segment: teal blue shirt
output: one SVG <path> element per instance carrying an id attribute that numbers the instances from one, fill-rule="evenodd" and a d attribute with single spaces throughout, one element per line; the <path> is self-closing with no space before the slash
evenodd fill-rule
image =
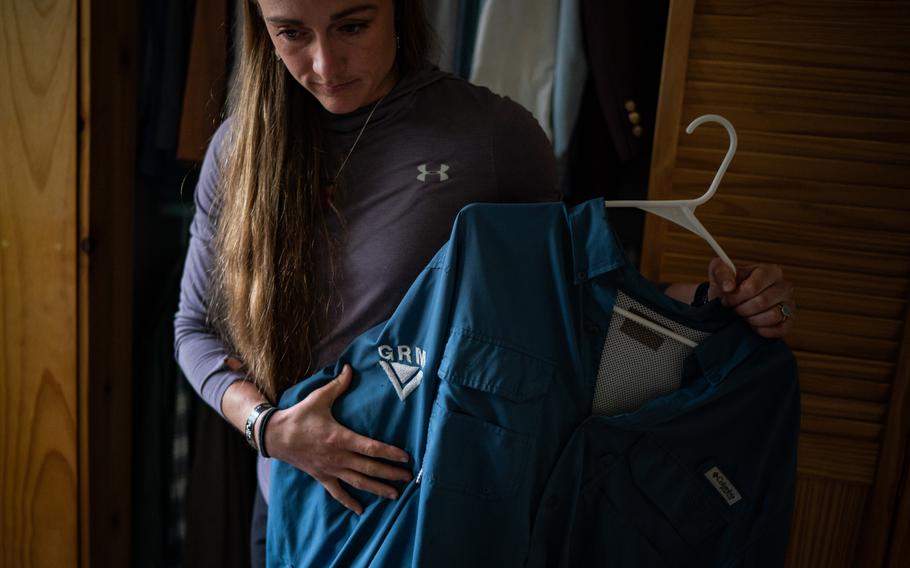
<path id="1" fill-rule="evenodd" d="M 760 339 L 734 314 L 715 303 L 695 309 L 668 298 L 626 265 L 610 230 L 601 201 L 595 200 L 569 210 L 561 204 L 467 206 L 458 216 L 448 242 L 430 261 L 390 318 L 357 338 L 333 364 L 282 394 L 280 407 L 289 408 L 335 377 L 346 362 L 355 370 L 354 383 L 332 408 L 336 419 L 351 430 L 399 447 L 412 455 L 413 482 L 399 484 L 400 498 L 392 502 L 346 486 L 365 507 L 361 517 L 349 512 L 308 475 L 276 459 L 272 469 L 267 544 L 269 566 L 607 566 L 615 558 L 624 566 L 681 565 L 726 567 L 746 558 L 766 566 L 784 557 L 795 485 L 795 453 L 798 428 L 798 389 L 793 355 L 782 341 Z M 604 367 L 603 360 L 618 347 L 651 373 L 673 375 L 674 386 L 616 415 L 592 416 L 594 394 L 605 380 L 623 384 L 622 365 Z M 652 317 L 664 319 L 704 338 L 674 366 L 661 361 L 677 347 L 619 320 L 613 308 L 621 297 Z"/>

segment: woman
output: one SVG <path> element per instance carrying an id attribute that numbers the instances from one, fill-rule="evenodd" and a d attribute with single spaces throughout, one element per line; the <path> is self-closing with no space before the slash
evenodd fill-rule
<path id="1" fill-rule="evenodd" d="M 457 211 L 475 201 L 518 202 L 557 199 L 555 165 L 549 143 L 531 115 L 515 103 L 433 69 L 427 63 L 430 33 L 419 0 L 252 0 L 244 4 L 244 45 L 229 116 L 210 144 L 196 193 L 197 207 L 175 324 L 178 361 L 197 391 L 256 447 L 309 473 L 338 501 L 358 514 L 362 509 L 340 482 L 394 500 L 397 491 L 383 480 L 411 480 L 406 464 L 410 457 L 398 448 L 365 438 L 339 425 L 331 415 L 332 402 L 350 385 L 350 369 L 297 405 L 284 411 L 261 410 L 301 377 L 333 360 L 354 337 L 388 317 L 427 261 L 445 241 Z M 736 276 L 716 259 L 709 268 L 710 282 L 700 291 L 733 307 L 763 336 L 781 336 L 787 331 L 793 306 L 791 290 L 776 266 L 759 265 Z M 268 462 L 260 459 L 253 562 L 261 561 Z M 674 284 L 666 292 L 681 301 L 692 302 L 697 285 Z"/>

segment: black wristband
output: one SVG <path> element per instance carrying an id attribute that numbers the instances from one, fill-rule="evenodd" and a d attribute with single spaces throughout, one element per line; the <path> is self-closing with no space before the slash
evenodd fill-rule
<path id="1" fill-rule="evenodd" d="M 279 408 L 272 407 L 265 411 L 261 419 L 261 423 L 259 427 L 258 439 L 259 453 L 264 458 L 271 458 L 266 449 L 265 438 L 266 427 L 268 422 L 272 416 Z"/>
<path id="2" fill-rule="evenodd" d="M 690 306 L 697 307 L 705 306 L 708 302 L 708 294 L 710 286 L 710 283 L 706 281 L 699 284 L 695 292 L 693 300 Z"/>

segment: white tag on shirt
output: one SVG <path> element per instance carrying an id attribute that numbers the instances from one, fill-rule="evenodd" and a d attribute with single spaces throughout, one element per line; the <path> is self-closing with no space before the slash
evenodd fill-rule
<path id="1" fill-rule="evenodd" d="M 741 495 L 735 487 L 727 478 L 719 468 L 713 467 L 704 473 L 705 476 L 727 503 L 730 507 L 742 499 Z"/>

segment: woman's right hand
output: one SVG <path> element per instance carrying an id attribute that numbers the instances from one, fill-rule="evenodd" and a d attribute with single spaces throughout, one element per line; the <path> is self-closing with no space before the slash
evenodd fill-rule
<path id="1" fill-rule="evenodd" d="M 410 481 L 412 476 L 409 470 L 387 464 L 379 459 L 403 463 L 409 462 L 409 455 L 399 448 L 362 436 L 344 427 L 335 420 L 331 411 L 334 401 L 348 389 L 352 379 L 352 369 L 346 364 L 342 373 L 326 385 L 310 393 L 306 398 L 290 408 L 277 411 L 268 423 L 265 442 L 270 455 L 294 466 L 315 478 L 340 503 L 358 515 L 363 513 L 363 507 L 341 485 L 341 480 L 356 488 L 390 499 L 399 497 L 396 489 L 378 480 Z"/>

